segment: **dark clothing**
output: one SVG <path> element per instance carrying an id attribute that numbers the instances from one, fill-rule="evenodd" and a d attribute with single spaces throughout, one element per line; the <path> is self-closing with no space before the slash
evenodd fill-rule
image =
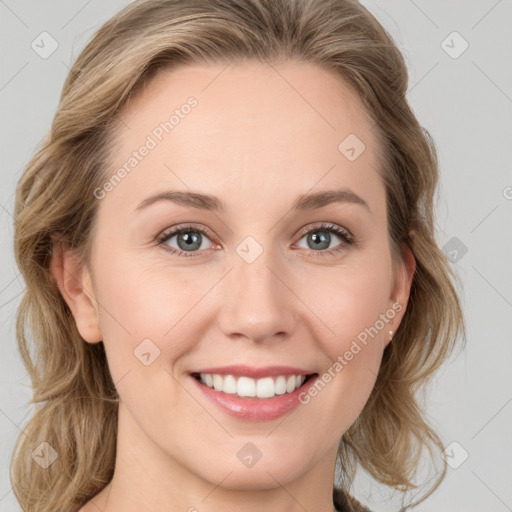
<path id="1" fill-rule="evenodd" d="M 371 512 L 368 508 L 364 506 L 357 500 L 346 493 L 342 490 L 334 488 L 333 493 L 333 499 L 334 505 L 337 511 L 342 512 Z"/>

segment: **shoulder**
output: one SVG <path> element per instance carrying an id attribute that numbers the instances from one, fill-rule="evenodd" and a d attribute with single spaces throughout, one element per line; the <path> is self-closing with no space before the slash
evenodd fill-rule
<path id="1" fill-rule="evenodd" d="M 373 512 L 363 505 L 357 500 L 344 491 L 335 487 L 333 490 L 333 500 L 336 510 L 340 512 Z"/>

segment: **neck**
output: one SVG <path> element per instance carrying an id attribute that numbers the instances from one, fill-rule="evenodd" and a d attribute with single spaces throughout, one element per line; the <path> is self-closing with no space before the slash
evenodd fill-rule
<path id="1" fill-rule="evenodd" d="M 105 512 L 138 512 L 145 509 L 154 512 L 238 512 L 259 512 L 266 509 L 275 512 L 303 512 L 308 509 L 323 512 L 335 512 L 333 501 L 333 480 L 337 446 L 322 458 L 310 462 L 309 468 L 295 479 L 274 477 L 268 467 L 264 470 L 262 464 L 258 474 L 257 464 L 250 469 L 252 478 L 249 482 L 238 474 L 239 465 L 224 474 L 217 472 L 215 478 L 210 480 L 187 467 L 187 453 L 182 453 L 178 450 L 171 455 L 165 452 L 150 439 L 146 435 L 135 422 L 124 406 L 120 402 L 116 463 L 113 480 L 80 511 L 85 512 L 101 510 Z M 206 476 L 212 472 L 205 471 Z"/>

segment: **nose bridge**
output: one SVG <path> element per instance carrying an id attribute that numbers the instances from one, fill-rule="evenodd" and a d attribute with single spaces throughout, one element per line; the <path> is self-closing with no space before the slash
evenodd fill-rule
<path id="1" fill-rule="evenodd" d="M 290 334 L 295 327 L 294 323 L 296 316 L 294 309 L 296 305 L 293 295 L 283 282 L 279 271 L 282 267 L 276 259 L 275 252 L 268 248 L 261 245 L 252 237 L 247 237 L 236 247 L 236 251 L 233 255 L 233 264 L 226 283 L 227 289 L 220 313 L 221 328 L 226 336 L 235 334 L 242 335 L 254 341 L 262 341 L 277 334 Z"/>

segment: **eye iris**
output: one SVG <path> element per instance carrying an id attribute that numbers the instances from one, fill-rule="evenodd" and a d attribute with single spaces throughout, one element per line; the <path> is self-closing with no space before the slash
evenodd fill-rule
<path id="1" fill-rule="evenodd" d="M 328 232 L 322 231 L 318 231 L 316 232 L 308 235 L 308 242 L 312 242 L 314 244 L 320 244 L 320 247 L 318 246 L 315 248 L 320 249 L 325 249 L 329 247 L 330 243 L 330 235 Z"/>
<path id="2" fill-rule="evenodd" d="M 178 235 L 178 243 L 179 247 L 183 250 L 188 251 L 199 248 L 201 244 L 201 234 L 194 232 L 183 232 Z"/>

